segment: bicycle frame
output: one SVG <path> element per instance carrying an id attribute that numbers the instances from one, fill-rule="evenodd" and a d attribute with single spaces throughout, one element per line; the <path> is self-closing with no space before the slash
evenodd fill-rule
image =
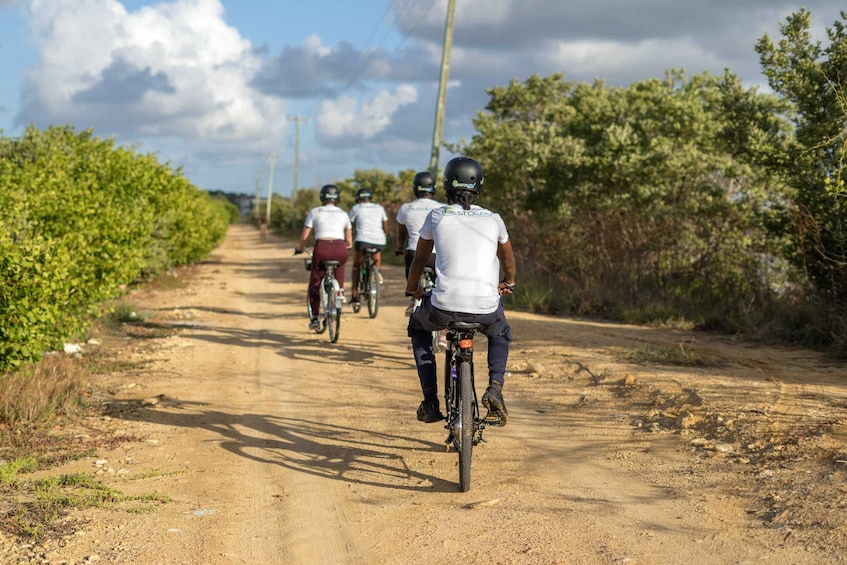
<path id="1" fill-rule="evenodd" d="M 487 425 L 499 425 L 500 418 L 489 414 L 481 418 L 474 380 L 473 344 L 474 336 L 482 328 L 480 324 L 472 323 L 454 322 L 448 326 L 447 339 L 448 345 L 445 353 L 444 376 L 444 391 L 447 414 L 445 427 L 448 431 L 448 436 L 445 442 L 445 449 L 449 451 L 451 445 L 455 447 L 459 455 L 459 487 L 462 492 L 469 490 L 470 486 L 472 448 L 483 441 L 483 432 Z"/>
<path id="2" fill-rule="evenodd" d="M 342 305 L 342 295 L 339 283 L 335 277 L 335 269 L 339 267 L 341 262 L 327 259 L 320 264 L 325 271 L 324 275 L 319 284 L 319 310 L 316 314 L 312 311 L 307 292 L 307 309 L 310 317 L 316 317 L 321 324 L 316 333 L 322 333 L 328 328 L 331 343 L 337 342 L 339 336 Z M 306 261 L 308 266 L 312 259 L 310 254 Z"/>
<path id="3" fill-rule="evenodd" d="M 368 311 L 370 318 L 375 318 L 377 314 L 379 305 L 379 294 L 378 271 L 376 267 L 375 254 L 379 252 L 379 248 L 369 247 L 363 250 L 364 255 L 364 259 L 360 268 L 358 284 L 358 298 L 360 302 L 364 299 L 367 300 Z M 356 305 L 354 312 L 358 312 L 360 306 Z"/>

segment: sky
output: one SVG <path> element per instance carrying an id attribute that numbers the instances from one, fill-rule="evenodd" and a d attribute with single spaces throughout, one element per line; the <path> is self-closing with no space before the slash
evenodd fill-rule
<path id="1" fill-rule="evenodd" d="M 430 160 L 448 0 L 0 0 L 0 129 L 5 136 L 19 137 L 27 126 L 70 125 L 139 149 L 179 168 L 198 188 L 252 194 L 257 190 L 290 196 L 297 176 L 299 187 L 315 187 L 352 177 L 356 169 L 425 170 Z M 721 75 L 727 68 L 748 86 L 768 91 L 755 50 L 755 41 L 767 32 L 775 41 L 787 16 L 805 6 L 811 12 L 814 37 L 826 43 L 825 29 L 839 19 L 844 0 L 709 0 L 457 0 L 442 138 L 453 144 L 474 136 L 472 119 L 489 101 L 486 89 L 532 76 L 564 73 L 566 81 L 592 82 L 599 78 L 612 87 L 663 76 L 671 68 Z M 455 155 L 441 148 L 440 167 Z"/>

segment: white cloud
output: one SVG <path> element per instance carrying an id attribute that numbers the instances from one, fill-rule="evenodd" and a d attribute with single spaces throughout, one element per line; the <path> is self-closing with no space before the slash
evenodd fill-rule
<path id="1" fill-rule="evenodd" d="M 634 45 L 625 45 L 610 41 L 557 42 L 538 59 L 544 67 L 564 69 L 568 75 L 593 76 L 600 78 L 611 76 L 625 75 L 635 68 L 645 76 L 663 77 L 665 70 L 681 66 L 680 62 L 697 62 L 698 67 L 685 70 L 692 74 L 700 73 L 703 69 L 719 69 L 722 61 L 713 54 L 704 52 L 702 48 L 688 40 L 649 40 L 640 42 Z"/>
<path id="2" fill-rule="evenodd" d="M 417 101 L 417 90 L 411 85 L 401 84 L 392 92 L 380 89 L 370 101 L 360 102 L 349 96 L 343 96 L 336 100 L 326 100 L 320 106 L 316 122 L 318 136 L 325 139 L 342 138 L 371 139 L 386 128 L 390 123 L 393 115 L 401 108 Z"/>
<path id="3" fill-rule="evenodd" d="M 225 23 L 221 0 L 181 0 L 151 5 L 130 13 L 117 0 L 30 0 L 29 15 L 40 49 L 40 61 L 27 72 L 21 120 L 57 123 L 73 123 L 78 127 L 91 127 L 115 134 L 175 137 L 200 140 L 205 143 L 234 143 L 259 147 L 277 144 L 287 129 L 284 100 L 260 94 L 249 84 L 261 64 L 249 41 Z"/>

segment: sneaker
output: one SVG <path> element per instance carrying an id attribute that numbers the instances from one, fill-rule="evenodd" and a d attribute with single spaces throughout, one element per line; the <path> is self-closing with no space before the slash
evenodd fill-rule
<path id="1" fill-rule="evenodd" d="M 319 330 L 320 326 L 319 322 L 317 318 L 311 318 L 309 326 L 310 330 L 316 331 Z"/>
<path id="2" fill-rule="evenodd" d="M 499 426 L 505 426 L 506 424 L 508 414 L 501 391 L 495 385 L 489 385 L 482 397 L 482 405 L 489 410 L 489 414 L 500 418 Z"/>
<path id="3" fill-rule="evenodd" d="M 439 403 L 437 399 L 433 400 L 423 400 L 417 410 L 417 420 L 427 423 L 431 423 L 440 421 L 444 419 L 444 417 L 439 408 Z"/>
<path id="4" fill-rule="evenodd" d="M 350 305 L 358 305 L 359 303 L 359 297 L 357 296 L 353 297 L 352 297 L 349 302 Z"/>
<path id="5" fill-rule="evenodd" d="M 447 349 L 447 343 L 446 336 L 443 334 L 439 334 L 439 336 L 437 340 L 437 348 L 439 351 L 443 351 Z"/>

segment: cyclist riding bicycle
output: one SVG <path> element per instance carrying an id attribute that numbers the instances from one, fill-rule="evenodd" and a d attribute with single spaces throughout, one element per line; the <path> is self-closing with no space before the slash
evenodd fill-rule
<path id="1" fill-rule="evenodd" d="M 420 229 L 431 210 L 444 205 L 433 198 L 436 188 L 436 180 L 434 175 L 426 170 L 416 174 L 413 180 L 413 191 L 416 198 L 413 201 L 403 204 L 396 215 L 397 233 L 395 255 L 405 255 L 405 273 L 408 281 L 409 272 L 415 253 Z M 415 306 L 414 298 L 406 310 L 406 316 L 410 315 Z M 435 257 L 430 255 L 427 265 L 434 269 Z"/>
<path id="2" fill-rule="evenodd" d="M 322 206 L 312 208 L 306 217 L 298 246 L 295 250 L 295 254 L 303 253 L 310 236 L 314 230 L 315 243 L 313 251 L 308 292 L 308 299 L 311 306 L 311 312 L 319 312 L 320 291 L 319 286 L 326 271 L 320 265 L 323 260 L 338 260 L 341 264 L 334 273 L 343 292 L 344 285 L 344 266 L 347 262 L 349 250 L 352 246 L 352 227 L 347 213 L 337 206 L 340 195 L 338 187 L 328 183 L 320 189 L 320 199 Z M 310 329 L 315 330 L 319 328 L 319 322 L 314 316 L 310 321 Z"/>
<path id="3" fill-rule="evenodd" d="M 408 325 L 408 335 L 411 339 L 419 378 L 424 398 L 417 411 L 418 420 L 428 423 L 444 420 L 439 407 L 437 376 L 431 336 L 431 332 L 445 328 L 450 322 L 458 321 L 482 324 L 482 333 L 488 337 L 488 359 L 489 383 L 481 403 L 505 425 L 508 414 L 502 394 L 505 370 L 512 338 L 510 327 L 505 316 L 501 295 L 511 293 L 515 287 L 515 259 L 507 229 L 500 215 L 475 204 L 483 185 L 483 169 L 476 160 L 465 157 L 456 157 L 447 163 L 442 176 L 449 204 L 432 210 L 421 227 L 418 242 L 407 280 L 406 295 L 422 299 L 421 306 L 412 313 Z M 435 267 L 438 283 L 430 296 L 425 296 L 416 286 L 433 248 L 436 256 Z"/>
<path id="4" fill-rule="evenodd" d="M 365 188 L 360 188 L 355 195 L 356 204 L 350 209 L 349 218 L 356 228 L 355 243 L 355 257 L 352 272 L 352 283 L 353 295 L 350 304 L 359 302 L 358 289 L 358 284 L 360 276 L 360 270 L 365 258 L 364 248 L 374 247 L 379 250 L 374 256 L 374 260 L 379 273 L 381 266 L 381 250 L 385 247 L 387 239 L 386 235 L 388 220 L 386 212 L 383 206 L 372 202 L 372 192 Z M 378 282 L 382 283 L 382 274 Z"/>

